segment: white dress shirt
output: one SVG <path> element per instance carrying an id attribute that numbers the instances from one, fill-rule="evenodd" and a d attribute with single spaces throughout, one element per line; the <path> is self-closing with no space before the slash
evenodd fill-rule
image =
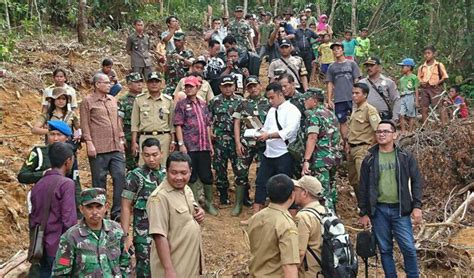
<path id="1" fill-rule="evenodd" d="M 281 156 L 288 152 L 287 146 L 285 142 L 287 139 L 290 143 L 296 140 L 298 130 L 299 130 L 301 114 L 297 107 L 288 101 L 284 101 L 278 108 L 271 107 L 268 113 L 262 130 L 268 133 L 278 132 L 280 138 L 274 138 L 266 140 L 266 148 L 264 155 L 269 158 L 276 158 Z M 278 113 L 278 121 L 283 129 L 279 130 L 276 120 L 276 110 Z"/>

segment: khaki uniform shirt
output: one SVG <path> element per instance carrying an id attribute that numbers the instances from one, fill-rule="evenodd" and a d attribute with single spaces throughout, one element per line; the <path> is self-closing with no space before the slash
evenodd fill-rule
<path id="1" fill-rule="evenodd" d="M 202 84 L 201 87 L 197 93 L 198 98 L 199 97 L 207 103 L 210 100 L 214 97 L 214 94 L 212 89 L 208 81 L 206 80 L 202 80 Z M 184 84 L 185 80 L 187 77 L 181 79 L 175 89 L 174 94 L 175 95 L 179 92 L 183 91 L 183 93 L 185 88 Z"/>
<path id="2" fill-rule="evenodd" d="M 283 273 L 282 266 L 292 264 L 300 264 L 298 245 L 298 234 L 296 225 L 288 211 L 271 202 L 269 206 L 251 217 L 249 221 L 248 232 L 250 244 L 251 258 L 249 269 L 251 277 L 282 277 Z"/>
<path id="3" fill-rule="evenodd" d="M 201 229 L 199 225 L 193 216 L 194 208 L 197 204 L 194 199 L 191 189 L 186 185 L 183 191 L 174 189 L 165 179 L 153 192 L 150 196 L 147 203 L 147 210 L 149 222 L 149 235 L 161 235 L 168 239 L 172 263 L 178 277 L 199 277 L 202 271 L 203 265 Z M 160 261 L 154 241 L 151 244 L 150 265 L 152 277 L 164 277 L 164 269 Z"/>
<path id="4" fill-rule="evenodd" d="M 317 277 L 316 274 L 321 271 L 321 267 L 315 258 L 307 250 L 308 245 L 321 259 L 322 239 L 322 226 L 320 221 L 312 212 L 306 211 L 299 211 L 296 216 L 296 221 L 298 230 L 299 250 L 300 252 L 306 252 L 305 256 L 308 269 L 306 272 L 304 264 L 299 265 L 299 273 L 298 277 L 302 278 L 305 277 Z M 325 213 L 325 209 L 317 200 L 304 207 L 306 208 L 311 208 L 323 214 Z"/>
<path id="5" fill-rule="evenodd" d="M 378 125 L 381 120 L 377 110 L 371 105 L 366 102 L 359 107 L 354 110 L 349 121 L 349 127 L 348 142 L 351 144 L 362 144 L 364 143 L 370 145 L 374 143 L 375 131 Z"/>
<path id="6" fill-rule="evenodd" d="M 126 46 L 126 50 L 130 53 L 131 57 L 131 67 L 145 67 L 152 66 L 152 58 L 149 51 L 153 48 L 152 47 L 149 36 L 146 34 L 138 35 L 136 32 L 132 34 L 127 38 Z"/>
<path id="7" fill-rule="evenodd" d="M 270 63 L 268 71 L 268 78 L 275 78 L 274 71 L 278 69 L 285 69 L 287 73 L 293 76 L 295 81 L 295 87 L 300 89 L 303 85 L 299 83 L 298 79 L 301 79 L 302 76 L 306 76 L 308 74 L 304 62 L 302 58 L 298 56 L 290 56 L 286 59 L 282 57 L 281 58 L 275 59 Z M 294 72 L 298 74 L 298 77 L 288 68 L 291 67 Z M 288 66 L 281 60 L 284 59 Z"/>
<path id="8" fill-rule="evenodd" d="M 174 116 L 174 103 L 171 97 L 165 94 L 161 93 L 159 97 L 155 99 L 147 92 L 139 95 L 136 98 L 133 105 L 131 120 L 131 132 L 151 132 L 155 131 L 164 132 L 174 132 L 173 118 Z"/>

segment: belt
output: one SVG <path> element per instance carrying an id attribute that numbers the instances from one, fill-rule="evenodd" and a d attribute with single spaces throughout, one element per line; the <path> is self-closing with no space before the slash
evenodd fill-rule
<path id="1" fill-rule="evenodd" d="M 142 132 L 139 134 L 144 135 L 152 135 L 154 136 L 159 135 L 168 134 L 171 132 L 169 131 L 154 131 L 150 132 Z"/>
<path id="2" fill-rule="evenodd" d="M 406 96 L 409 96 L 415 94 L 413 93 L 408 93 L 410 94 L 406 94 L 399 96 L 402 98 Z"/>
<path id="3" fill-rule="evenodd" d="M 358 147 L 356 146 L 370 145 L 366 143 L 361 143 L 355 144 L 348 143 L 351 148 Z"/>
<path id="4" fill-rule="evenodd" d="M 399 208 L 400 204 L 398 203 L 381 203 L 377 202 L 377 206 L 383 206 L 391 208 Z"/>

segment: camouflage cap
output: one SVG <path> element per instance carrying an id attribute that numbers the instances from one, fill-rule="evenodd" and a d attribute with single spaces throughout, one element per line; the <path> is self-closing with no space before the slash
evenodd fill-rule
<path id="1" fill-rule="evenodd" d="M 293 180 L 295 188 L 296 186 L 305 190 L 315 197 L 317 197 L 321 195 L 322 191 L 322 186 L 320 181 L 316 178 L 311 176 L 306 175 L 304 176 L 298 180 Z"/>
<path id="2" fill-rule="evenodd" d="M 242 12 L 243 11 L 243 7 L 241 6 L 236 6 L 234 10 L 234 12 Z"/>
<path id="3" fill-rule="evenodd" d="M 162 77 L 161 73 L 157 72 L 152 72 L 148 74 L 147 82 L 148 81 L 153 80 L 153 79 L 161 81 L 162 79 Z"/>
<path id="4" fill-rule="evenodd" d="M 81 193 L 81 205 L 86 205 L 94 203 L 98 203 L 102 205 L 105 205 L 106 201 L 106 193 L 105 189 L 101 188 L 90 188 L 83 190 Z"/>
<path id="5" fill-rule="evenodd" d="M 180 40 L 180 41 L 185 39 L 185 33 L 183 32 L 176 32 L 174 35 L 173 39 L 176 40 Z"/>
<path id="6" fill-rule="evenodd" d="M 322 89 L 316 88 L 310 88 L 303 94 L 303 98 L 305 99 L 309 98 L 314 97 L 324 98 L 325 96 L 324 91 Z"/>
<path id="7" fill-rule="evenodd" d="M 130 73 L 130 74 L 126 76 L 126 81 L 128 82 L 132 82 L 143 81 L 143 78 L 141 74 L 137 72 L 134 72 Z"/>
<path id="8" fill-rule="evenodd" d="M 225 75 L 221 77 L 220 81 L 220 85 L 235 84 L 235 82 L 234 78 L 230 75 Z"/>

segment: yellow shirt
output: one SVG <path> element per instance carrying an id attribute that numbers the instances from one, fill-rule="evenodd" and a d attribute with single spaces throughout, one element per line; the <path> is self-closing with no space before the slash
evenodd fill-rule
<path id="1" fill-rule="evenodd" d="M 299 250 L 300 252 L 306 252 L 306 260 L 308 268 L 306 272 L 304 264 L 299 265 L 299 278 L 308 277 L 317 277 L 316 274 L 321 271 L 321 267 L 315 258 L 307 250 L 308 245 L 321 259 L 322 239 L 322 228 L 321 223 L 312 212 L 302 210 L 297 213 L 296 220 L 298 230 Z M 306 208 L 312 208 L 323 214 L 325 213 L 325 209 L 317 200 L 304 207 Z"/>
<path id="2" fill-rule="evenodd" d="M 369 145 L 374 144 L 375 132 L 381 119 L 376 108 L 366 102 L 364 102 L 361 106 L 356 108 L 352 113 L 351 117 L 349 121 L 349 127 L 348 142 L 351 144 L 360 144 L 364 143 Z"/>
<path id="3" fill-rule="evenodd" d="M 318 50 L 320 54 L 320 63 L 323 64 L 330 64 L 334 62 L 334 56 L 330 47 L 331 47 L 332 43 L 328 42 L 330 43 L 322 43 L 318 48 Z"/>
<path id="4" fill-rule="evenodd" d="M 159 234 L 167 238 L 169 243 L 172 263 L 178 277 L 198 277 L 202 272 L 203 266 L 201 229 L 199 224 L 193 217 L 195 202 L 191 189 L 187 186 L 182 190 L 178 190 L 172 187 L 166 179 L 151 193 L 147 205 L 147 212 L 149 220 L 149 235 Z M 151 242 L 150 265 L 152 277 L 164 277 L 164 269 L 160 261 L 154 241 Z"/>
<path id="5" fill-rule="evenodd" d="M 131 117 L 131 132 L 151 132 L 156 131 L 163 132 L 174 131 L 173 119 L 174 115 L 174 103 L 171 97 L 165 94 L 161 93 L 159 97 L 155 99 L 148 93 L 144 93 L 137 96 L 134 102 Z"/>
<path id="6" fill-rule="evenodd" d="M 296 225 L 288 211 L 271 202 L 269 206 L 251 217 L 249 221 L 248 232 L 250 243 L 251 259 L 249 268 L 251 277 L 282 277 L 283 273 L 282 266 L 292 264 L 300 264 L 298 245 L 298 234 Z"/>

